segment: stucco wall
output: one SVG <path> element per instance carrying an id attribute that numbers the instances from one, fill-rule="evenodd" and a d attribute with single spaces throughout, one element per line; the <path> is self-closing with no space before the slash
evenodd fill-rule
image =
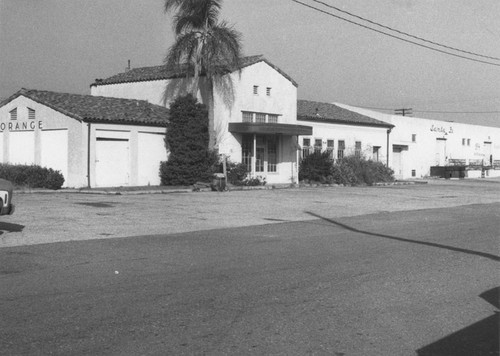
<path id="1" fill-rule="evenodd" d="M 341 104 L 336 104 L 342 107 L 376 119 L 396 125 L 390 134 L 390 145 L 408 146 L 408 149 L 403 151 L 403 178 L 412 178 L 412 171 L 415 171 L 415 177 L 424 177 L 430 175 L 430 167 L 441 164 L 450 165 L 455 160 L 465 160 L 466 164 L 484 159 L 487 164 L 491 153 L 493 160 L 500 160 L 500 128 L 475 125 L 454 122 L 384 114 L 368 110 Z M 438 139 L 444 147 L 445 155 L 443 160 L 438 144 Z M 493 176 L 499 175 L 494 170 L 488 173 Z M 489 152 L 487 142 L 491 142 L 491 152 Z M 465 145 L 462 143 L 465 138 Z M 390 158 L 390 165 L 393 160 Z"/>
<path id="2" fill-rule="evenodd" d="M 34 132 L 34 145 L 29 144 L 20 147 L 18 145 L 16 149 L 23 149 L 34 147 L 34 161 L 25 163 L 33 163 L 38 165 L 42 165 L 41 137 L 43 130 L 57 130 L 66 129 L 68 133 L 68 142 L 71 142 L 71 149 L 67 149 L 67 174 L 65 174 L 65 182 L 64 187 L 81 186 L 85 184 L 85 165 L 83 164 L 86 150 L 84 142 L 85 138 L 82 129 L 82 123 L 48 107 L 23 96 L 20 96 L 4 106 L 0 108 L 0 134 L 2 137 L 3 149 L 2 162 L 6 163 L 10 162 L 9 157 L 11 155 L 10 151 L 9 138 L 11 132 Z M 17 107 L 18 117 L 16 121 L 10 119 L 9 111 Z M 35 110 L 35 120 L 28 119 L 28 108 Z M 16 123 L 19 125 L 16 129 Z"/>
<path id="3" fill-rule="evenodd" d="M 313 126 L 313 135 L 309 136 L 300 136 L 299 144 L 303 147 L 303 138 L 309 138 L 311 143 L 311 147 L 314 146 L 316 139 L 322 139 L 322 151 L 327 150 L 327 140 L 334 140 L 334 157 L 337 158 L 337 151 L 339 147 L 339 140 L 345 141 L 345 155 L 352 155 L 355 151 L 355 141 L 361 142 L 361 151 L 364 157 L 371 160 L 373 157 L 373 147 L 379 147 L 378 161 L 387 163 L 387 128 L 365 126 L 347 125 L 325 123 L 310 121 L 300 121 L 299 119 L 298 123 Z"/>

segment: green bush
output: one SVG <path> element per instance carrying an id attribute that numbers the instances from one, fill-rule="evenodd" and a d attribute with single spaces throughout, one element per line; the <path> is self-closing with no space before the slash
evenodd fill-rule
<path id="1" fill-rule="evenodd" d="M 56 171 L 50 168 L 47 168 L 35 165 L 20 165 L 0 164 L 0 178 L 2 178 L 11 181 L 15 186 L 22 187 L 39 188 L 56 189 L 60 189 L 64 183 L 64 178 L 60 171 Z"/>
<path id="2" fill-rule="evenodd" d="M 306 157 L 302 159 L 299 165 L 299 180 L 306 180 L 318 182 L 324 182 L 328 176 L 330 176 L 332 172 L 333 162 L 328 152 L 318 153 L 320 152 L 315 152 L 310 154 Z"/>
<path id="3" fill-rule="evenodd" d="M 248 174 L 248 171 L 246 165 L 242 163 L 227 162 L 226 166 L 227 172 L 227 179 L 228 183 L 239 186 L 244 185 Z"/>
<path id="4" fill-rule="evenodd" d="M 215 152 L 207 150 L 208 144 L 208 113 L 205 106 L 201 104 L 191 95 L 187 95 L 176 99 L 170 106 L 170 115 L 166 133 L 166 142 L 170 152 L 168 161 L 160 163 L 160 176 L 162 185 L 191 185 L 197 182 L 209 182 L 213 179 L 213 175 L 216 171 L 219 160 L 218 156 Z"/>
<path id="5" fill-rule="evenodd" d="M 389 182 L 394 181 L 393 171 L 382 163 L 365 159 L 367 158 L 352 155 L 339 160 L 335 164 L 326 151 L 322 153 L 313 153 L 303 159 L 300 164 L 299 179 L 302 181 L 309 181 L 332 184 L 330 183 L 349 185 L 372 185 L 379 182 Z"/>

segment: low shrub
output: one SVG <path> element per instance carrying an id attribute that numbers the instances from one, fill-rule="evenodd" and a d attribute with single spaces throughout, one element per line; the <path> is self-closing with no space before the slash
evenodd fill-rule
<path id="1" fill-rule="evenodd" d="M 0 178 L 2 178 L 11 181 L 15 186 L 22 187 L 55 189 L 60 189 L 64 183 L 64 178 L 60 171 L 53 170 L 52 168 L 48 168 L 35 165 L 22 165 L 0 164 Z"/>
<path id="2" fill-rule="evenodd" d="M 325 181 L 326 177 L 330 176 L 332 172 L 333 162 L 328 152 L 318 153 L 320 152 L 315 152 L 310 154 L 306 157 L 302 159 L 299 165 L 299 180 L 303 181 L 304 180 L 319 182 Z"/>
<path id="3" fill-rule="evenodd" d="M 227 179 L 228 183 L 239 186 L 244 185 L 248 174 L 248 171 L 246 165 L 242 163 L 227 162 L 226 166 L 227 172 Z"/>
<path id="4" fill-rule="evenodd" d="M 326 151 L 322 153 L 313 153 L 303 159 L 300 164 L 299 179 L 302 181 L 308 181 L 332 184 L 355 185 L 372 185 L 379 182 L 389 182 L 394 181 L 393 170 L 384 165 L 383 163 L 370 160 L 363 157 L 353 155 L 345 157 L 334 162 Z"/>

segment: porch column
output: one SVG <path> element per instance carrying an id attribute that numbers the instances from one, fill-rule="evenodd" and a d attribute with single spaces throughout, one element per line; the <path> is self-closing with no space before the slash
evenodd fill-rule
<path id="1" fill-rule="evenodd" d="M 256 175 L 256 134 L 253 134 L 253 149 L 252 166 L 252 170 L 251 175 L 253 179 Z"/>

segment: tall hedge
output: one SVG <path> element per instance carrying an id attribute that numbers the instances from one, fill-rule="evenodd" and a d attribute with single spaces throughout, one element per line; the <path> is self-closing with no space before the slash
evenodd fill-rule
<path id="1" fill-rule="evenodd" d="M 166 143 L 169 150 L 169 156 L 168 161 L 161 163 L 160 168 L 161 185 L 190 185 L 200 181 L 205 182 L 210 182 L 213 176 L 218 158 L 215 152 L 207 150 L 209 137 L 208 130 L 208 112 L 205 105 L 199 103 L 191 94 L 177 98 L 170 106 L 170 117 L 167 125 L 166 138 Z"/>

